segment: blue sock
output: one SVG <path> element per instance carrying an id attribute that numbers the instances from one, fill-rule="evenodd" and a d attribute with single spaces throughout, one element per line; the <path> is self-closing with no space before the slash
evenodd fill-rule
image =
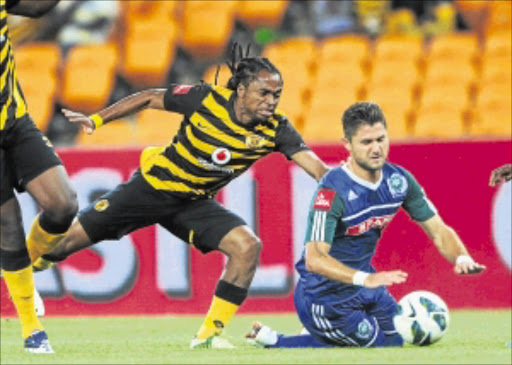
<path id="1" fill-rule="evenodd" d="M 321 348 L 332 347 L 334 346 L 323 343 L 316 339 L 310 334 L 298 335 L 285 335 L 279 334 L 277 342 L 275 345 L 265 346 L 268 348 Z"/>

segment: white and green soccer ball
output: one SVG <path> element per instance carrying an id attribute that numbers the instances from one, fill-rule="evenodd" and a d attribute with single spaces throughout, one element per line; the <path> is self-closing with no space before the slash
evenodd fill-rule
<path id="1" fill-rule="evenodd" d="M 403 338 L 406 343 L 422 346 L 433 344 L 441 339 L 447 331 L 449 324 L 449 311 L 445 302 L 437 295 L 428 291 L 413 291 L 402 298 L 398 303 L 397 313 L 393 319 L 397 331 Z"/>

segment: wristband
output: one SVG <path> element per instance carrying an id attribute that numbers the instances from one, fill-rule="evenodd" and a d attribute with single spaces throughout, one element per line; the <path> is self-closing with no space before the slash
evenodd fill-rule
<path id="1" fill-rule="evenodd" d="M 97 129 L 104 124 L 103 118 L 98 114 L 92 114 L 94 115 L 90 115 L 89 118 L 93 123 L 95 127 L 95 129 Z"/>
<path id="2" fill-rule="evenodd" d="M 458 265 L 464 263 L 470 263 L 470 264 L 474 263 L 474 261 L 470 256 L 466 255 L 461 255 L 457 257 L 456 260 L 455 264 Z"/>
<path id="3" fill-rule="evenodd" d="M 356 271 L 352 279 L 353 285 L 364 286 L 364 283 L 366 279 L 370 274 L 366 272 L 360 271 Z"/>

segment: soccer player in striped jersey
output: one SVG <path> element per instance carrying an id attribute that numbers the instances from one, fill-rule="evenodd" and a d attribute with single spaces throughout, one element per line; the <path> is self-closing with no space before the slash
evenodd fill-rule
<path id="1" fill-rule="evenodd" d="M 104 124 L 146 108 L 162 109 L 183 114 L 184 118 L 177 134 L 167 147 L 149 147 L 142 152 L 140 168 L 129 181 L 117 187 L 80 212 L 67 237 L 48 255 L 35 266 L 43 266 L 52 261 L 61 261 L 71 254 L 102 240 L 119 238 L 139 228 L 157 223 L 204 253 L 217 249 L 228 257 L 227 265 L 218 283 L 210 309 L 204 322 L 191 343 L 191 348 L 232 347 L 229 343 L 219 335 L 245 299 L 257 266 L 262 245 L 259 239 L 243 220 L 214 200 L 215 194 L 224 186 L 248 169 L 252 164 L 272 152 L 280 152 L 300 166 L 318 181 L 329 168 L 308 147 L 281 110 L 276 109 L 284 85 L 279 71 L 267 58 L 243 57 L 237 63 L 235 47 L 230 67 L 232 75 L 226 87 L 214 86 L 202 82 L 195 85 L 171 85 L 166 89 L 153 89 L 134 94 L 91 116 L 67 110 L 63 111 L 71 122 L 81 124 L 89 134 Z"/>
<path id="2" fill-rule="evenodd" d="M 26 102 L 17 79 L 13 50 L 8 31 L 7 13 L 32 17 L 39 17 L 54 7 L 58 1 L 36 1 L 0 0 L 0 101 L 0 254 L 3 277 L 20 319 L 26 351 L 34 353 L 53 353 L 43 327 L 37 317 L 34 307 L 34 281 L 31 263 L 44 253 L 48 252 L 63 236 L 69 227 L 78 209 L 76 196 L 66 172 L 48 139 L 37 129 L 28 113 Z M 33 222 L 26 240 L 22 222 L 20 207 L 13 190 L 28 191 L 42 209 Z"/>
<path id="3" fill-rule="evenodd" d="M 458 274 L 478 273 L 486 268 L 475 262 L 454 230 L 445 224 L 412 174 L 400 166 L 386 162 L 389 150 L 389 142 L 385 117 L 376 103 L 363 102 L 354 104 L 347 109 L 342 117 L 345 136 L 342 141 L 350 153 L 348 162 L 331 170 L 323 177 L 311 201 L 304 252 L 295 266 L 300 276 L 294 295 L 297 313 L 307 333 L 294 336 L 279 335 L 269 327 L 256 322 L 247 337 L 258 344 L 271 348 L 348 346 L 355 347 L 401 346 L 403 341 L 394 328 L 393 317 L 396 312 L 396 302 L 385 287 L 405 282 L 408 274 L 401 270 L 383 271 L 377 272 L 371 262 L 379 239 L 385 226 L 390 222 L 401 207 L 426 231 L 441 254 L 454 265 L 454 271 Z"/>

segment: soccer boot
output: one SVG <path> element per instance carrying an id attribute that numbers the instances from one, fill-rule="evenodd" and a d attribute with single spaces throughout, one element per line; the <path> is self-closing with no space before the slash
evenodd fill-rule
<path id="1" fill-rule="evenodd" d="M 260 347 L 265 347 L 271 345 L 275 345 L 278 339 L 277 332 L 269 327 L 262 324 L 262 323 L 255 321 L 253 324 L 250 332 L 245 335 L 246 340 L 251 344 Z"/>
<path id="2" fill-rule="evenodd" d="M 193 338 L 190 344 L 190 349 L 206 349 L 210 348 L 217 349 L 232 349 L 236 347 L 225 339 L 221 337 L 217 334 L 214 335 L 209 337 L 205 339 L 199 339 L 196 337 Z"/>
<path id="3" fill-rule="evenodd" d="M 55 265 L 55 263 L 47 260 L 41 257 L 37 258 L 32 265 L 33 269 L 34 272 L 38 272 L 43 271 L 49 269 Z"/>
<path id="4" fill-rule="evenodd" d="M 43 331 L 37 330 L 32 333 L 29 337 L 25 339 L 24 344 L 25 351 L 30 353 L 37 354 L 55 354 L 49 342 L 47 334 Z"/>

